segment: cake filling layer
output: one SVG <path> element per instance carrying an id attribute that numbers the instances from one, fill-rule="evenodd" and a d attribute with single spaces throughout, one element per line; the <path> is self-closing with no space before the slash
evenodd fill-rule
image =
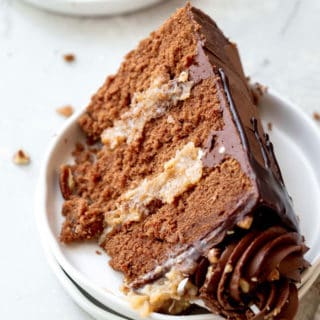
<path id="1" fill-rule="evenodd" d="M 179 314 L 190 306 L 190 301 L 196 298 L 199 289 L 191 282 L 189 278 L 184 276 L 182 272 L 174 268 L 173 268 L 161 278 L 154 282 L 134 291 L 129 288 L 125 288 L 130 291 L 128 294 L 130 303 L 134 308 L 139 310 L 142 315 L 146 316 L 154 311 L 160 311 L 171 314 Z"/>
<path id="2" fill-rule="evenodd" d="M 168 109 L 173 106 L 176 106 L 178 102 L 189 98 L 193 82 L 188 80 L 188 72 L 183 71 L 178 77 L 168 82 L 163 77 L 159 77 L 154 80 L 149 88 L 142 92 L 136 92 L 133 96 L 129 111 L 122 114 L 119 120 L 115 120 L 112 127 L 105 129 L 101 135 L 101 139 L 103 143 L 113 149 L 123 142 L 129 144 L 140 138 L 146 123 L 151 120 L 159 117 L 165 114 Z"/>
<path id="3" fill-rule="evenodd" d="M 203 154 L 202 149 L 195 147 L 194 142 L 190 142 L 181 149 L 177 151 L 175 157 L 164 163 L 162 172 L 154 177 L 144 179 L 136 188 L 129 190 L 121 196 L 117 203 L 117 209 L 110 211 L 105 214 L 105 222 L 106 228 L 103 236 L 119 227 L 125 223 L 141 221 L 144 216 L 148 215 L 148 205 L 154 200 L 159 200 L 163 203 L 172 203 L 175 198 L 183 193 L 192 186 L 196 184 L 202 177 L 203 165 L 201 158 Z"/>

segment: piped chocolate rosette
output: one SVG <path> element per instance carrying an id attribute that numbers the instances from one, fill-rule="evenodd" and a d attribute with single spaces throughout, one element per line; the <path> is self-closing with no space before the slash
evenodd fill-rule
<path id="1" fill-rule="evenodd" d="M 308 250 L 303 237 L 295 230 L 290 230 L 271 216 L 266 220 L 262 218 L 260 214 L 256 212 L 256 214 L 246 216 L 231 230 L 227 231 L 220 243 L 212 247 L 208 246 L 201 254 L 199 250 L 188 251 L 188 260 L 177 258 L 175 267 L 163 269 L 159 267 L 160 277 L 141 286 L 141 282 L 131 283 L 124 291 L 129 294 L 132 307 L 140 310 L 142 315 L 147 315 L 153 311 L 171 314 L 182 314 L 188 312 L 193 304 L 205 304 L 206 308 L 215 314 L 220 314 L 228 319 L 241 320 L 262 320 L 266 319 L 281 320 L 292 320 L 296 315 L 299 303 L 297 285 L 301 280 L 301 274 L 310 264 L 304 259 L 304 255 Z"/>
<path id="2" fill-rule="evenodd" d="M 293 319 L 298 309 L 298 292 L 295 284 L 301 280 L 301 272 L 309 265 L 303 257 L 304 253 L 308 250 L 303 241 L 303 237 L 298 232 L 290 232 L 281 226 L 274 226 L 263 230 L 251 230 L 241 238 L 233 237 L 224 247 L 212 248 L 206 258 L 202 258 L 193 277 L 193 281 L 200 290 L 200 296 L 208 307 L 215 312 L 227 316 L 232 319 Z"/>

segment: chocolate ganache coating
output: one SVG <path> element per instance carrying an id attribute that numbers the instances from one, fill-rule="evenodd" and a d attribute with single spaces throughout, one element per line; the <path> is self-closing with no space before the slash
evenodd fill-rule
<path id="1" fill-rule="evenodd" d="M 210 31 L 218 29 L 214 22 L 200 10 L 192 8 L 192 18 L 201 25 L 199 35 L 197 63 L 191 66 L 191 78 L 196 82 L 210 77 L 214 78 L 219 95 L 224 123 L 223 130 L 210 132 L 205 147 L 205 153 L 202 159 L 205 166 L 213 167 L 230 157 L 237 159 L 243 170 L 250 178 L 253 186 L 252 191 L 234 212 L 230 212 L 229 217 L 222 227 L 226 235 L 228 230 L 234 230 L 236 224 L 247 216 L 260 221 L 259 227 L 253 227 L 245 234 L 237 235 L 236 240 L 230 242 L 227 235 L 214 249 L 221 253 L 214 263 L 208 261 L 209 250 L 199 260 L 198 266 L 191 278 L 200 290 L 200 296 L 211 310 L 232 319 L 293 319 L 297 311 L 298 305 L 297 289 L 294 283 L 301 281 L 301 272 L 310 265 L 302 257 L 308 249 L 305 245 L 303 237 L 299 233 L 298 221 L 294 212 L 291 199 L 288 194 L 268 135 L 264 133 L 257 110 L 242 74 L 234 72 L 230 65 L 236 65 L 241 70 L 236 48 L 229 42 L 217 44 L 217 39 L 223 39 Z M 216 47 L 225 49 L 220 51 Z M 220 152 L 222 147 L 224 152 Z"/>
<path id="2" fill-rule="evenodd" d="M 293 209 L 291 200 L 287 192 L 280 169 L 274 154 L 273 147 L 268 135 L 264 134 L 257 108 L 254 104 L 252 95 L 248 88 L 243 74 L 236 73 L 230 66 L 237 65 L 238 69 L 242 70 L 236 47 L 225 38 L 216 36 L 218 28 L 212 20 L 200 10 L 192 8 L 192 19 L 198 22 L 201 27 L 199 32 L 198 51 L 195 64 L 190 67 L 191 79 L 197 83 L 209 77 L 214 77 L 219 95 L 224 123 L 223 130 L 211 132 L 207 140 L 203 160 L 204 166 L 213 167 L 229 157 L 237 159 L 245 173 L 251 178 L 253 189 L 250 199 L 243 208 L 236 212 L 237 220 L 247 213 L 254 212 L 257 208 L 266 207 L 270 209 L 278 215 L 283 224 L 292 230 L 299 230 L 298 221 Z M 234 222 L 234 217 L 230 216 L 230 227 Z M 223 147 L 226 151 L 221 154 L 219 147 Z M 218 38 L 220 42 L 225 39 L 225 43 L 216 44 Z M 218 48 L 225 48 L 219 52 Z"/>

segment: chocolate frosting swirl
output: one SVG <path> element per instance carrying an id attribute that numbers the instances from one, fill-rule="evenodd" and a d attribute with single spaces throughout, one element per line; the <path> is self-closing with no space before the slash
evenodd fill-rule
<path id="1" fill-rule="evenodd" d="M 216 263 L 212 263 L 201 261 L 194 277 L 194 282 L 200 289 L 200 296 L 213 312 L 219 313 L 232 319 L 252 319 L 256 320 L 268 318 L 289 320 L 294 318 L 298 307 L 298 297 L 295 283 L 301 281 L 301 273 L 308 265 L 303 256 L 308 249 L 303 242 L 303 237 L 296 232 L 289 232 L 282 227 L 274 226 L 263 231 L 253 230 L 249 232 L 239 240 L 235 239 L 223 248 L 220 256 Z M 203 276 L 204 266 L 208 266 L 206 276 Z"/>

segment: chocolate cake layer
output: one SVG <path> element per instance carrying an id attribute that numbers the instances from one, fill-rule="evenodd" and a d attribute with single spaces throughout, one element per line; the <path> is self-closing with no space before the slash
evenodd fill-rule
<path id="1" fill-rule="evenodd" d="M 265 316 L 291 314 L 295 315 L 297 295 L 294 282 L 299 281 L 301 272 L 307 265 L 303 258 L 306 248 L 298 231 L 298 223 L 268 136 L 264 134 L 257 108 L 243 72 L 236 46 L 227 39 L 212 20 L 199 10 L 188 4 L 174 15 L 157 30 L 139 44 L 138 48 L 127 55 L 117 74 L 110 77 L 93 98 L 85 113 L 80 118 L 79 123 L 93 145 L 78 146 L 74 153 L 76 164 L 62 166 L 60 178 L 61 191 L 65 199 L 63 213 L 66 218 L 61 233 L 61 241 L 66 242 L 96 238 L 111 258 L 110 265 L 124 274 L 126 289 L 136 307 L 142 308 L 146 314 L 152 311 L 179 313 L 185 310 L 193 300 L 202 298 L 213 312 L 222 314 L 232 319 L 257 319 Z M 257 239 L 250 252 L 257 261 L 249 262 L 243 258 L 250 254 L 245 250 L 252 240 L 259 237 L 266 240 L 266 248 Z M 279 305 L 273 300 L 274 293 L 284 296 Z"/>

